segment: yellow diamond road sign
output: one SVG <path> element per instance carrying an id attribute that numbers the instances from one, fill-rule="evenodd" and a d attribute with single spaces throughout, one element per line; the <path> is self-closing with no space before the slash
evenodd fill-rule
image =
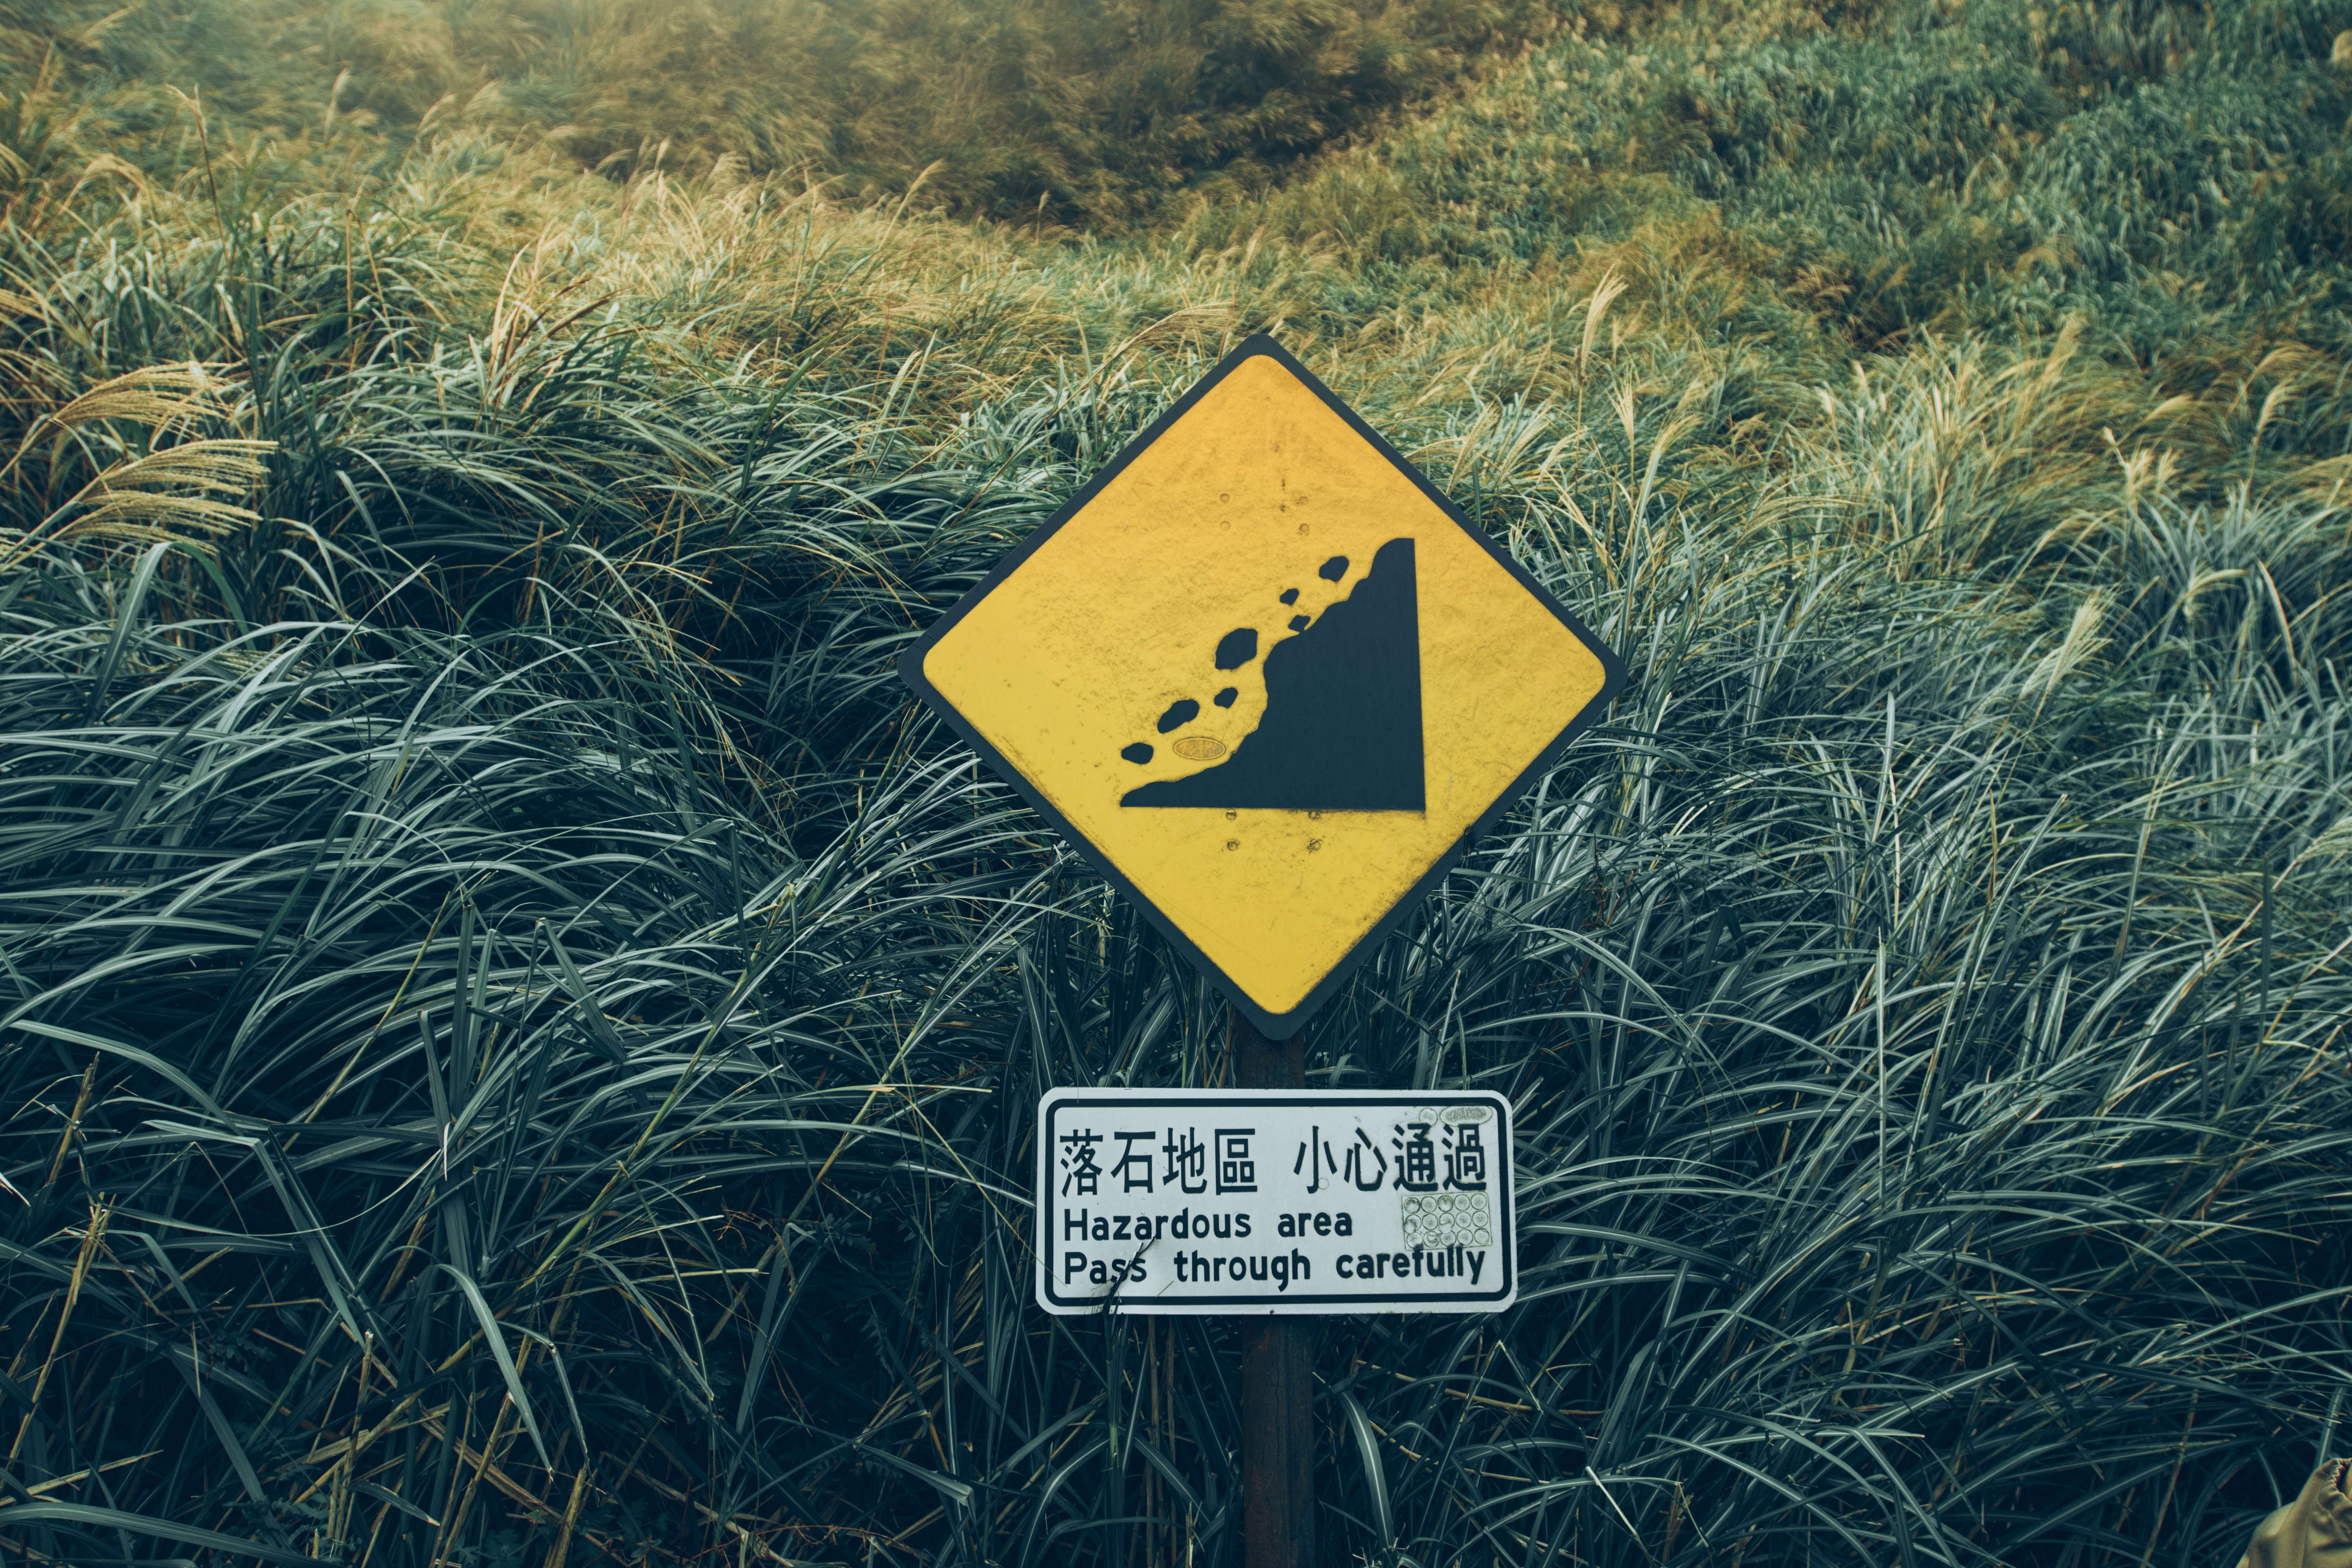
<path id="1" fill-rule="evenodd" d="M 1272 1037 L 1293 1034 L 1583 722 L 1598 715 L 1622 679 L 1616 657 L 1289 354 L 1260 335 L 1225 359 L 920 638 L 900 663 L 906 679 Z"/>

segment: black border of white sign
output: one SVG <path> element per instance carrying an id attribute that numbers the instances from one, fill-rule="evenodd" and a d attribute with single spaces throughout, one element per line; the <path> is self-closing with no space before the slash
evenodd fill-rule
<path id="1" fill-rule="evenodd" d="M 1060 1089 L 1039 1100 L 1036 1162 L 1035 1300 L 1050 1314 L 1218 1315 L 1501 1311 L 1516 1302 L 1517 1287 L 1510 1102 L 1495 1091 L 1345 1091 Z M 1222 1285 L 1229 1265 L 1244 1273 L 1244 1289 L 1203 1289 L 1195 1276 L 1213 1265 Z M 1357 1283 L 1365 1258 L 1378 1260 L 1372 1287 Z M 1397 1274 L 1412 1281 L 1412 1289 L 1386 1289 Z"/>

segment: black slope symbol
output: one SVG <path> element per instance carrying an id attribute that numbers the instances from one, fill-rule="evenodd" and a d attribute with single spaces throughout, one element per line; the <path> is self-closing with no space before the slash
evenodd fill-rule
<path id="1" fill-rule="evenodd" d="M 1365 576 L 1347 599 L 1320 613 L 1307 630 L 1276 643 L 1264 661 L 1268 701 L 1259 726 L 1224 761 L 1187 777 L 1145 784 L 1124 795 L 1123 806 L 1422 811 L 1425 806 L 1415 554 L 1411 538 L 1382 544 Z"/>

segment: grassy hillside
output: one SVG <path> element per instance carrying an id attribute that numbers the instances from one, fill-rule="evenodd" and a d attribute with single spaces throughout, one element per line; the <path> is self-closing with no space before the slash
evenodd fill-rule
<path id="1" fill-rule="evenodd" d="M 1496 1320 L 1333 1319 L 1317 1325 L 1324 1537 L 1335 1564 L 2217 1563 L 2342 1436 L 2351 1183 L 2352 707 L 2345 175 L 2352 4 L 1888 4 L 1599 10 L 494 8 L 16 10 L 0 144 L 0 994 L 4 1543 L 28 1561 L 1204 1565 L 1237 1562 L 1233 1336 L 1221 1321 L 1046 1321 L 1030 1308 L 1024 1194 L 1033 1099 L 1059 1083 L 1213 1084 L 1225 1069 L 1223 1007 L 894 682 L 894 654 L 1246 330 L 1274 330 L 1625 655 L 1634 678 L 1615 710 L 1307 1032 L 1317 1083 L 1500 1088 L 1518 1105 L 1526 1294 Z M 1039 111 L 957 29 L 1012 23 L 1099 52 L 1048 117 L 1066 157 L 1041 218 L 1029 165 L 990 163 Z M 1118 24 L 1168 26 L 1172 111 L 1122 121 Z M 824 144 L 743 132 L 802 90 Z M 1349 88 L 1375 34 L 1423 63 Z M 985 154 L 911 186 L 940 139 Z"/>
<path id="2" fill-rule="evenodd" d="M 114 84 L 118 122 L 135 133 L 157 89 L 200 89 L 248 125 L 296 137 L 332 118 L 377 129 L 394 148 L 459 121 L 493 131 L 504 141 L 610 173 L 655 168 L 701 175 L 719 163 L 754 174 L 826 178 L 849 194 L 898 193 L 915 182 L 959 210 L 1049 224 L 1070 218 L 1114 226 L 1164 214 L 1206 177 L 1244 187 L 1262 184 L 1286 164 L 1559 27 L 1559 10 L 1542 0 L 988 0 L 950 6 L 899 0 L 161 0 L 126 9 L 83 0 L 25 5 L 0 6 L 0 31 L 22 63 L 50 56 L 82 79 Z"/>

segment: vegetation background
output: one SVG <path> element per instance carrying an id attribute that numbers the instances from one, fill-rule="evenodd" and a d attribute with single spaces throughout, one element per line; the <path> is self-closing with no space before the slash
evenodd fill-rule
<path id="1" fill-rule="evenodd" d="M 2352 1142 L 2350 335 L 2352 0 L 968 1 L 0 0 L 0 1550 L 32 1563 L 1165 1564 L 1236 1562 L 1234 1354 L 1218 1321 L 1046 1321 L 1030 1309 L 1024 1197 L 1033 1097 L 1056 1083 L 1214 1083 L 1225 1066 L 1223 1006 L 895 685 L 892 656 L 1244 331 L 1275 331 L 1628 657 L 1627 696 L 1307 1034 L 1318 1083 L 1500 1088 L 1518 1104 L 1526 1293 L 1499 1319 L 1319 1321 L 1320 1496 L 1334 1564 L 2218 1564 L 2344 1436 Z"/>

